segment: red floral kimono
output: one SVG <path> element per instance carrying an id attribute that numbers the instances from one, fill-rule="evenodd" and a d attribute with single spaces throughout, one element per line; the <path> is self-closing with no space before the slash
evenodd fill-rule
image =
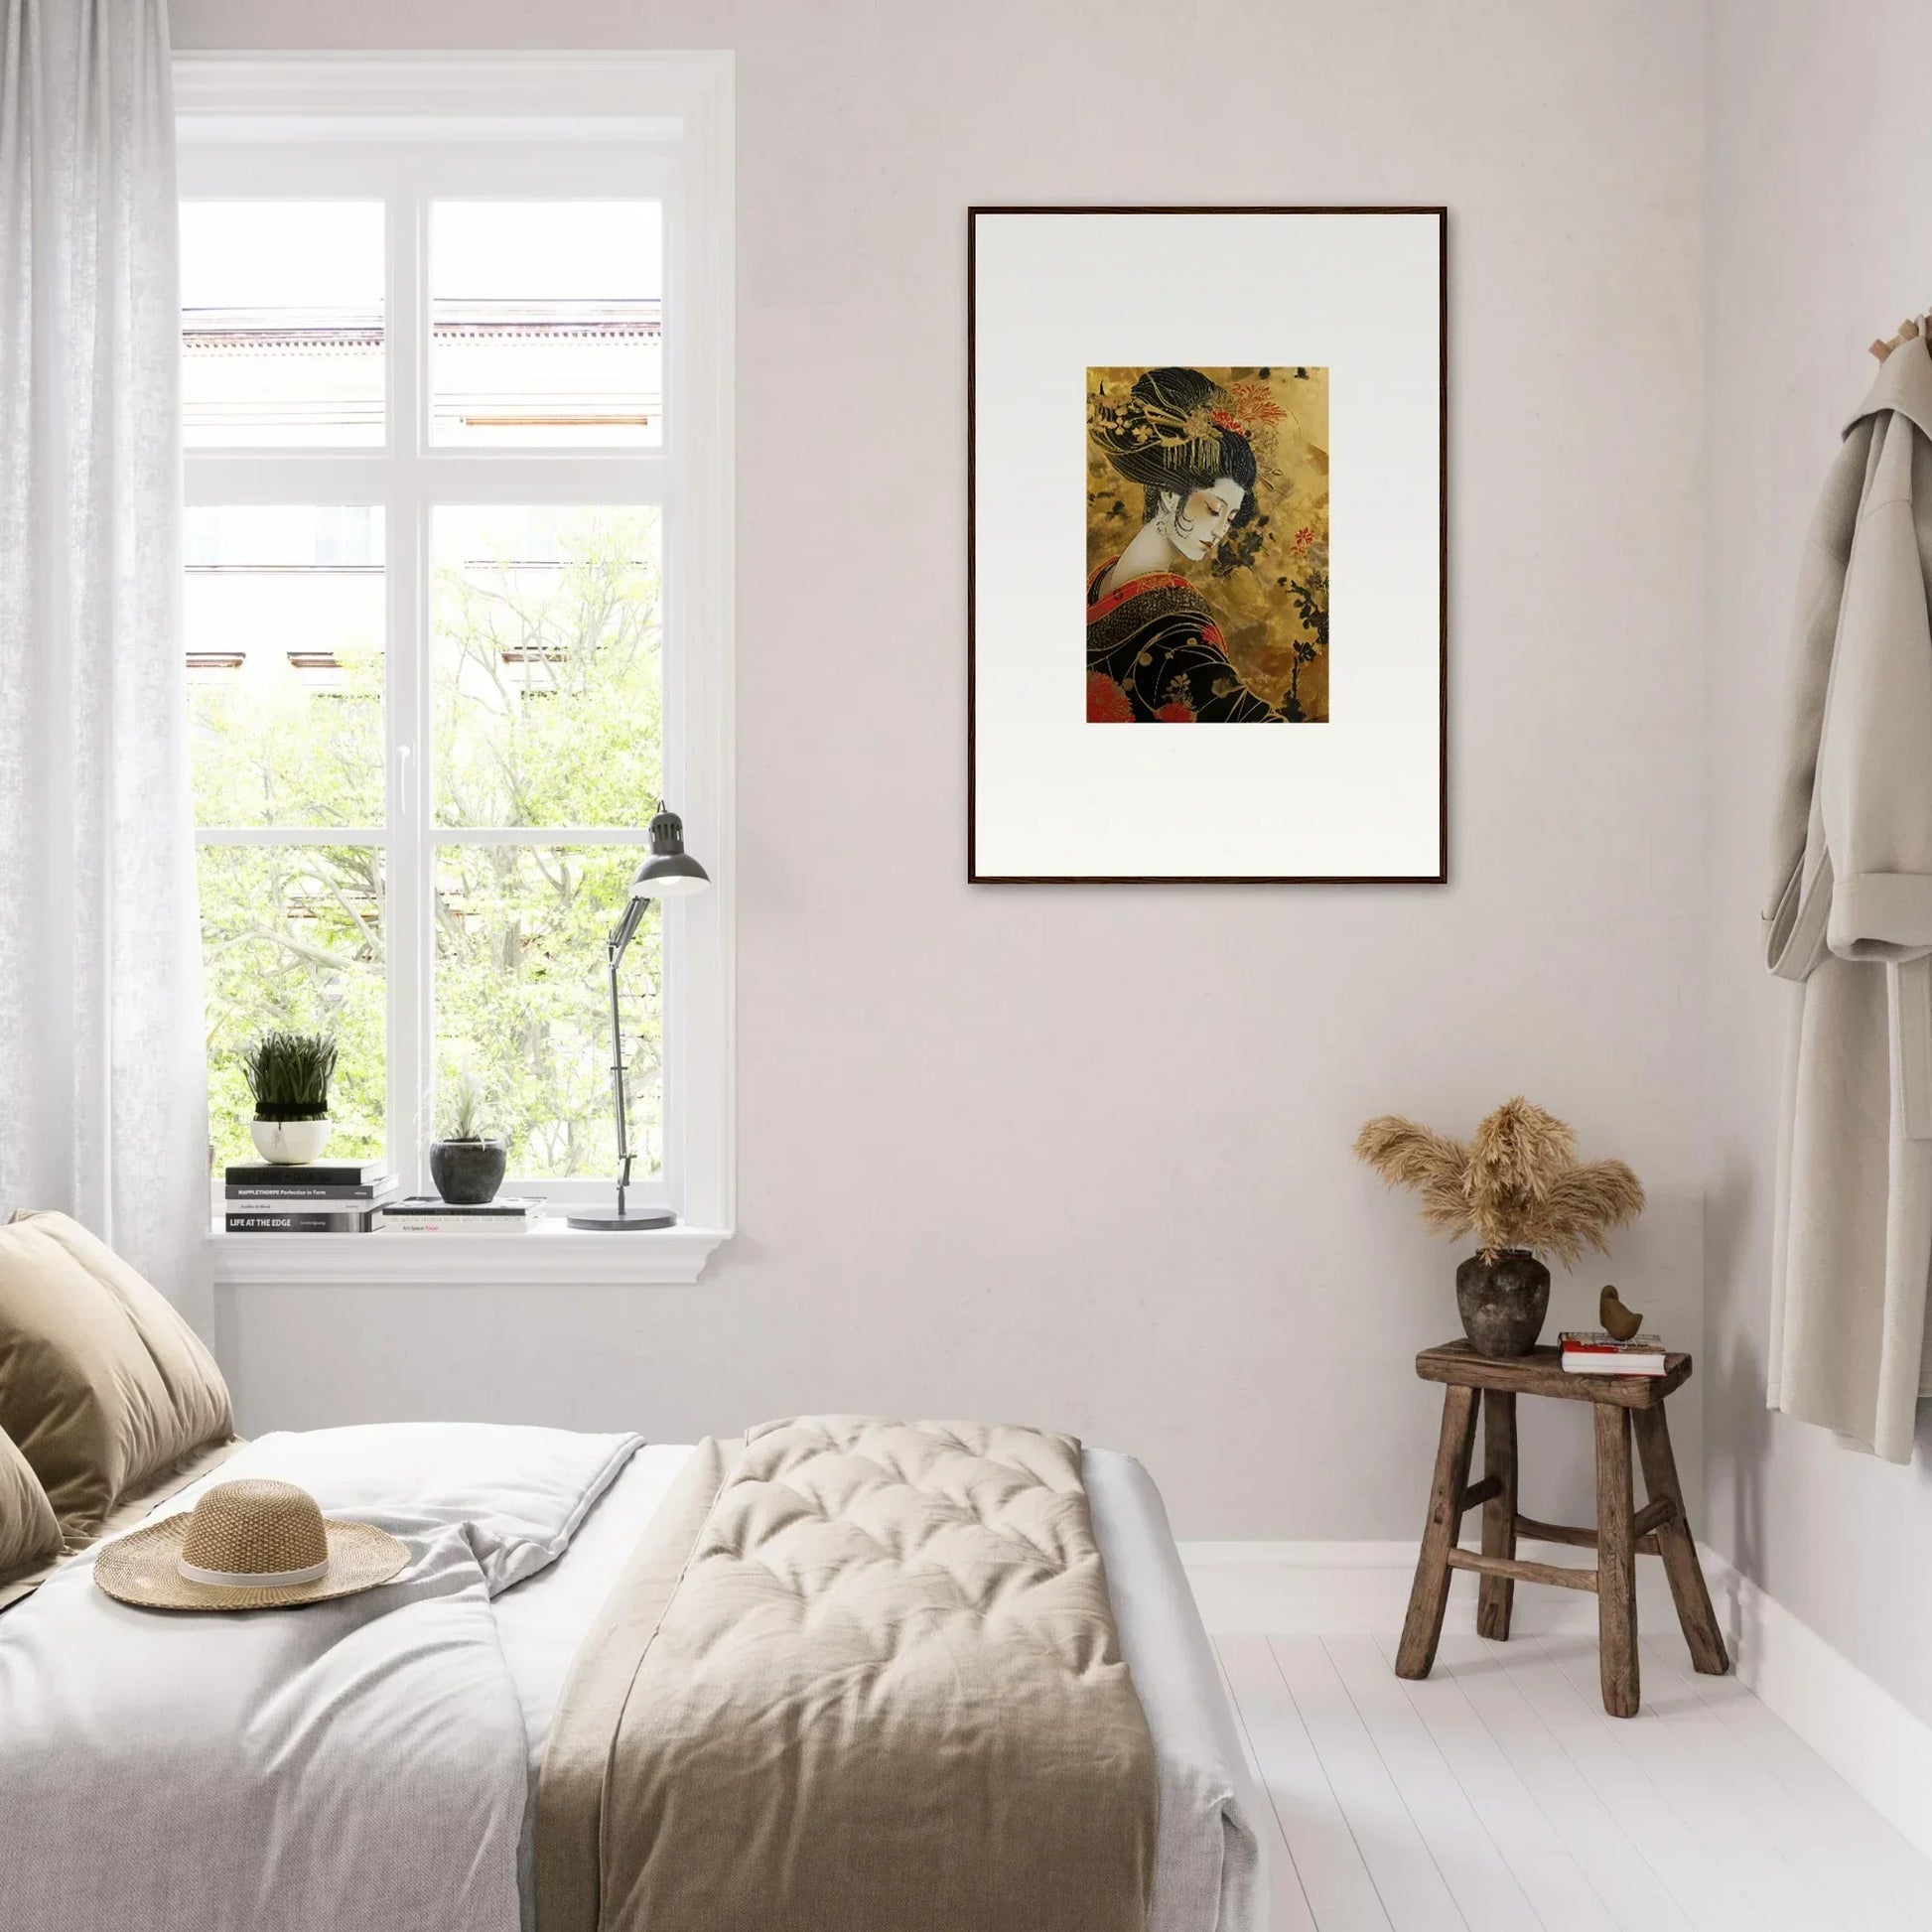
<path id="1" fill-rule="evenodd" d="M 1285 715 L 1245 688 L 1226 653 L 1222 635 L 1207 605 L 1182 576 L 1162 573 L 1135 578 L 1102 597 L 1098 590 L 1116 560 L 1108 560 L 1091 572 L 1087 587 L 1087 718 L 1089 722 L 1286 722 Z"/>

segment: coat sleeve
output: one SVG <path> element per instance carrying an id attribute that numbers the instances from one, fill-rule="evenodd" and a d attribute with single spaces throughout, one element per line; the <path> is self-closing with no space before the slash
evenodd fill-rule
<path id="1" fill-rule="evenodd" d="M 1868 417 L 1855 425 L 1838 452 L 1813 514 L 1801 562 L 1795 616 L 1782 690 L 1781 721 L 1768 884 L 1763 919 L 1767 965 L 1778 976 L 1802 982 L 1827 952 L 1824 935 L 1830 896 L 1830 870 L 1812 848 L 1814 801 L 1828 685 L 1844 597 L 1847 570 L 1871 452 L 1873 421 Z"/>
<path id="2" fill-rule="evenodd" d="M 1849 565 L 1819 759 L 1819 806 L 1833 875 L 1827 940 L 1832 952 L 1847 959 L 1901 961 L 1932 951 L 1932 621 L 1928 620 L 1926 555 L 1922 552 L 1920 522 L 1932 549 L 1932 449 L 1908 419 L 1894 413 L 1881 427 L 1882 445 L 1871 466 Z"/>

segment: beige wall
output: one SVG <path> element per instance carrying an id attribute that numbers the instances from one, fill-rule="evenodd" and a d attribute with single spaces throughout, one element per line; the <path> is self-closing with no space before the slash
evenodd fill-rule
<path id="1" fill-rule="evenodd" d="M 1839 1449 L 1826 1433 L 1765 1414 L 1762 1403 L 1781 1040 L 1792 991 L 1765 977 L 1755 929 L 1763 892 L 1774 724 L 1802 532 L 1844 423 L 1874 372 L 1864 345 L 1932 301 L 1932 120 L 1924 77 L 1932 70 L 1932 14 L 1898 0 L 1848 8 L 1831 0 L 1721 0 L 1712 10 L 1709 227 L 1710 604 L 1706 1079 L 1710 1188 L 1706 1387 L 1709 1469 L 1708 1535 L 1809 1624 L 1925 1718 L 1932 1721 L 1932 1650 L 1924 1635 L 1932 1592 L 1932 1426 L 1922 1420 L 1918 1462 L 1901 1469 Z"/>
<path id="2" fill-rule="evenodd" d="M 1390 1537 L 1417 1533 L 1436 1418 L 1409 1358 L 1453 1329 L 1450 1252 L 1346 1158 L 1359 1119 L 1393 1106 L 1453 1127 L 1522 1089 L 1576 1121 L 1587 1151 L 1628 1157 L 1652 1187 L 1653 1211 L 1603 1269 L 1561 1283 L 1552 1324 L 1586 1318 L 1610 1275 L 1672 1333 L 1696 1329 L 1702 1265 L 1694 1091 L 1699 1045 L 1701 29 L 1679 0 L 1242 4 L 1191 12 L 1158 0 L 981 0 L 964 7 L 745 0 L 698 9 L 595 0 L 174 0 L 180 47 L 724 46 L 740 55 L 741 1236 L 699 1288 L 558 1293 L 252 1289 L 224 1297 L 220 1333 L 249 1429 L 423 1413 L 630 1425 L 669 1439 L 808 1407 L 1036 1418 L 1143 1454 L 1186 1536 Z M 1445 203 L 1451 208 L 1451 885 L 1446 889 L 967 889 L 964 879 L 963 214 L 969 203 Z M 1531 1418 L 1533 1507 L 1578 1507 L 1582 1438 L 1572 1415 Z"/>

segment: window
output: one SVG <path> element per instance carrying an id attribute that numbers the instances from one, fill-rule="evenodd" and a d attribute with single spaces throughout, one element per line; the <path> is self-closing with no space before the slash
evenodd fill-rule
<path id="1" fill-rule="evenodd" d="M 405 57 L 382 61 L 182 59 L 182 304 L 186 496 L 184 609 L 205 960 L 212 1143 L 217 1161 L 251 1157 L 238 1047 L 265 1027 L 328 1029 L 339 1041 L 332 1152 L 382 1157 L 412 1190 L 453 1082 L 468 1076 L 511 1145 L 512 1185 L 568 1202 L 609 1196 L 616 1168 L 603 949 L 661 796 L 677 810 L 716 890 L 651 911 L 625 957 L 622 1021 L 637 1193 L 713 1231 L 730 1227 L 729 405 L 729 66 L 724 57 Z"/>

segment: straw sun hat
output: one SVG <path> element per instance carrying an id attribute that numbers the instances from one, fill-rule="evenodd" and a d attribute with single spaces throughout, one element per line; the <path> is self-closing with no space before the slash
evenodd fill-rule
<path id="1" fill-rule="evenodd" d="M 133 1605 L 179 1609 L 238 1610 L 310 1603 L 369 1589 L 393 1579 L 410 1560 L 407 1545 L 374 1525 L 324 1518 L 314 1498 L 296 1485 L 254 1477 L 220 1483 L 206 1491 L 190 1514 L 179 1513 L 103 1547 L 96 1560 L 93 1580 L 109 1595 Z"/>

